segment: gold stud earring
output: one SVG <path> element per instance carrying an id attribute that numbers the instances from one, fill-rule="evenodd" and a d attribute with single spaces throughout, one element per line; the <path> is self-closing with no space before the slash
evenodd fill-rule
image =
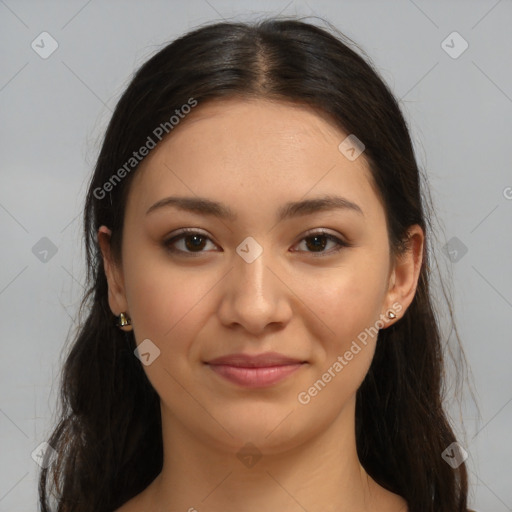
<path id="1" fill-rule="evenodd" d="M 133 328 L 131 324 L 131 320 L 127 314 L 122 312 L 117 316 L 118 320 L 116 325 L 122 330 L 126 332 L 132 331 Z"/>
<path id="2" fill-rule="evenodd" d="M 387 313 L 387 317 L 390 319 L 394 319 L 396 318 L 396 314 L 391 310 L 390 309 Z"/>

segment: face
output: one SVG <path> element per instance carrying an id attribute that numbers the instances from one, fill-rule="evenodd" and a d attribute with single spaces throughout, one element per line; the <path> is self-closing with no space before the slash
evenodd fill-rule
<path id="1" fill-rule="evenodd" d="M 413 297 L 420 262 L 411 257 L 399 266 L 391 261 L 384 208 L 372 185 L 364 154 L 352 161 L 337 148 L 347 135 L 311 108 L 266 100 L 231 99 L 200 104 L 161 144 L 146 157 L 133 180 L 126 205 L 121 265 L 111 263 L 102 234 L 111 309 L 116 315 L 125 310 L 130 315 L 137 344 L 143 344 L 147 365 L 142 366 L 161 399 L 162 412 L 168 427 L 185 431 L 215 446 L 237 450 L 248 441 L 269 452 L 292 448 L 335 425 L 353 422 L 354 396 L 370 366 L 379 330 L 398 320 Z M 390 321 L 385 314 L 391 309 L 398 317 Z"/>

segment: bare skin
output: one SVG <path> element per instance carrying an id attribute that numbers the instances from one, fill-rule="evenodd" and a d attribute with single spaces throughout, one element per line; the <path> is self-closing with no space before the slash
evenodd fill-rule
<path id="1" fill-rule="evenodd" d="M 128 196 L 123 235 L 122 264 L 113 261 L 109 249 L 110 230 L 103 225 L 98 232 L 109 286 L 109 303 L 113 313 L 127 312 L 131 318 L 137 345 L 148 338 L 161 352 L 144 370 L 161 399 L 164 467 L 152 484 L 116 511 L 249 512 L 273 511 L 290 512 L 407 512 L 405 500 L 381 487 L 369 477 L 357 458 L 355 432 L 355 395 L 370 366 L 379 332 L 401 318 L 414 297 L 421 265 L 424 235 L 419 225 L 410 227 L 411 249 L 395 261 L 391 261 L 384 208 L 373 187 L 364 154 L 350 162 L 337 147 L 347 135 L 313 109 L 282 102 L 232 99 L 201 104 L 143 161 Z M 304 362 L 295 372 L 274 385 L 249 389 L 220 376 L 206 361 L 232 353 L 260 354 L 271 350 Z M 223 203 L 236 214 L 235 220 L 182 210 L 170 205 L 148 211 L 152 205 L 169 196 L 203 197 Z M 339 195 L 361 208 L 326 209 L 278 220 L 277 211 L 285 203 L 327 196 Z M 249 263 L 236 249 L 249 236 L 262 248 L 261 254 Z M 322 229 L 348 244 L 335 253 L 336 243 L 317 232 Z M 193 228 L 200 233 L 171 241 L 182 228 Z M 314 391 L 311 386 L 321 378 L 325 385 Z M 393 320 L 386 317 L 390 309 L 397 314 Z M 361 340 L 366 328 L 370 333 L 363 344 Z M 249 449 L 249 460 L 240 454 Z"/>

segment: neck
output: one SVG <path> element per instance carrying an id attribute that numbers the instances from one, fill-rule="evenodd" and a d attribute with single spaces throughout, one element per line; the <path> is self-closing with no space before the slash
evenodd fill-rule
<path id="1" fill-rule="evenodd" d="M 383 510 L 382 490 L 366 473 L 360 464 L 357 456 L 354 424 L 355 398 L 343 410 L 339 417 L 324 432 L 318 432 L 315 436 L 284 451 L 278 449 L 268 450 L 260 442 L 261 448 L 227 449 L 216 444 L 209 439 L 201 439 L 179 422 L 162 406 L 162 426 L 164 450 L 164 462 L 162 471 L 147 490 L 148 504 L 151 510 L 169 510 L 221 512 L 239 511 L 256 512 L 263 510 L 298 511 L 302 510 L 343 512 Z M 399 511 L 400 506 L 389 510 Z"/>

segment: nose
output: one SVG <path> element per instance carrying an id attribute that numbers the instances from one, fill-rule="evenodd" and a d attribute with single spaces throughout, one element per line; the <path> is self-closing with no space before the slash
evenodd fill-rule
<path id="1" fill-rule="evenodd" d="M 219 316 L 221 321 L 226 327 L 243 329 L 254 335 L 260 335 L 270 330 L 281 329 L 289 322 L 292 314 L 292 307 L 290 299 L 293 294 L 286 285 L 286 280 L 275 261 L 270 261 L 266 249 L 261 254 L 251 262 L 236 254 L 234 258 L 234 267 L 227 275 L 224 281 L 223 295 L 219 309 Z"/>

